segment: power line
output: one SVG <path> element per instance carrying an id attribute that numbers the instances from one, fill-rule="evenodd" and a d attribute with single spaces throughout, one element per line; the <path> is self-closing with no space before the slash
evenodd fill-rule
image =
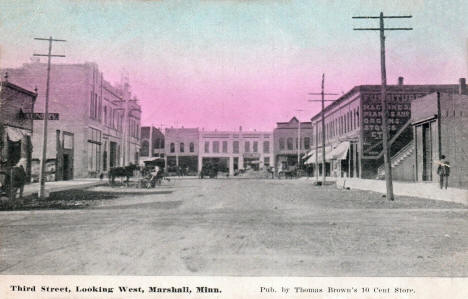
<path id="1" fill-rule="evenodd" d="M 325 79 L 325 75 L 323 72 L 322 76 L 321 91 L 320 93 L 309 93 L 309 95 L 321 95 L 321 100 L 309 100 L 310 102 L 314 102 L 321 101 L 321 121 L 322 131 L 321 129 L 322 141 L 322 186 L 326 185 L 325 184 L 326 176 L 326 167 L 325 146 L 325 119 L 324 121 L 325 115 L 324 111 L 325 109 L 325 102 L 332 102 L 336 100 L 325 100 L 325 95 L 339 95 L 335 93 L 325 93 L 324 89 Z M 318 139 L 316 136 L 316 177 L 318 182 Z M 318 136 L 317 132 L 315 135 Z"/>
<path id="2" fill-rule="evenodd" d="M 381 60 L 381 78 L 382 82 L 381 93 L 382 119 L 382 133 L 384 157 L 385 176 L 386 182 L 387 200 L 394 200 L 392 176 L 390 150 L 390 146 L 388 142 L 388 129 L 387 125 L 388 115 L 386 97 L 386 87 L 387 83 L 386 76 L 385 49 L 385 31 L 388 30 L 392 31 L 407 30 L 412 30 L 413 28 L 406 27 L 396 28 L 384 28 L 384 19 L 403 19 L 412 18 L 412 15 L 398 16 L 384 16 L 382 11 L 379 16 L 356 16 L 351 18 L 356 19 L 380 19 L 379 28 L 353 28 L 353 30 L 358 30 L 362 31 L 369 30 L 375 31 L 376 30 L 380 31 Z"/>
<path id="3" fill-rule="evenodd" d="M 52 54 L 52 46 L 53 42 L 67 42 L 64 40 L 58 39 L 54 39 L 51 37 L 47 38 L 33 38 L 36 40 L 45 41 L 49 42 L 48 54 L 33 54 L 33 56 L 43 56 L 48 57 L 47 74 L 46 88 L 45 103 L 44 120 L 43 131 L 43 141 L 41 157 L 40 164 L 40 186 L 38 196 L 41 200 L 45 198 L 45 169 L 46 163 L 47 143 L 47 139 L 48 111 L 49 95 L 50 79 L 51 57 L 65 57 L 65 55 L 56 55 Z"/>

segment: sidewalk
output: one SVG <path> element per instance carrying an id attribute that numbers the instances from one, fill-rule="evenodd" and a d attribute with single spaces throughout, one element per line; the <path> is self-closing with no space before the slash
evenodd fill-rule
<path id="1" fill-rule="evenodd" d="M 105 180 L 100 181 L 99 179 L 91 178 L 84 178 L 80 179 L 65 181 L 61 181 L 45 182 L 45 189 L 51 193 L 61 191 L 75 189 L 82 189 L 90 187 L 102 185 L 107 183 L 109 181 Z M 23 196 L 28 196 L 38 192 L 39 188 L 39 183 L 30 183 L 32 184 L 25 185 L 24 189 Z"/>
<path id="2" fill-rule="evenodd" d="M 440 189 L 438 183 L 422 183 L 400 182 L 393 181 L 394 195 L 417 197 L 460 203 L 468 206 L 468 190 L 454 188 Z M 346 188 L 364 190 L 377 192 L 385 194 L 386 192 L 386 182 L 382 180 L 358 179 L 352 178 L 338 178 L 335 185 L 339 188 Z"/>

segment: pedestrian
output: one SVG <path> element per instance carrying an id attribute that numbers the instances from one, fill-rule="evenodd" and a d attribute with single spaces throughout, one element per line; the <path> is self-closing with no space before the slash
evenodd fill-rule
<path id="1" fill-rule="evenodd" d="M 444 189 L 443 188 L 447 189 L 448 185 L 448 178 L 450 174 L 450 162 L 446 159 L 445 155 L 441 155 L 441 159 L 442 160 L 438 161 L 437 175 L 438 174 L 440 178 L 440 189 Z"/>
<path id="2" fill-rule="evenodd" d="M 22 158 L 17 164 L 17 165 L 13 167 L 12 172 L 12 199 L 15 199 L 18 191 L 18 189 L 20 193 L 19 196 L 20 200 L 23 196 L 24 187 L 26 180 L 26 173 L 23 164 L 25 162 Z"/>

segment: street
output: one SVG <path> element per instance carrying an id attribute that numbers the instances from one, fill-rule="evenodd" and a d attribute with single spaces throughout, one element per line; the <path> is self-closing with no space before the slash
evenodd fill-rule
<path id="1" fill-rule="evenodd" d="M 169 186 L 159 187 L 168 191 L 155 194 L 128 195 L 115 199 L 104 200 L 98 205 L 84 209 L 20 211 L 0 212 L 0 274 L 115 275 L 232 275 L 255 276 L 468 276 L 468 208 L 459 204 L 398 196 L 394 202 L 386 201 L 381 194 L 354 190 L 339 190 L 333 185 L 322 187 L 313 186 L 312 179 L 286 180 L 236 179 L 182 179 Z"/>

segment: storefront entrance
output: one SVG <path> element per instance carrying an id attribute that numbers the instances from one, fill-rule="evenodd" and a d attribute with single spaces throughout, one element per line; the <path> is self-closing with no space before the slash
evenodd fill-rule
<path id="1" fill-rule="evenodd" d="M 433 159 L 432 154 L 432 140 L 431 127 L 431 123 L 427 123 L 422 125 L 422 139 L 423 137 L 422 143 L 423 147 L 422 151 L 423 155 L 423 172 L 422 177 L 423 181 L 432 181 L 432 163 Z"/>

